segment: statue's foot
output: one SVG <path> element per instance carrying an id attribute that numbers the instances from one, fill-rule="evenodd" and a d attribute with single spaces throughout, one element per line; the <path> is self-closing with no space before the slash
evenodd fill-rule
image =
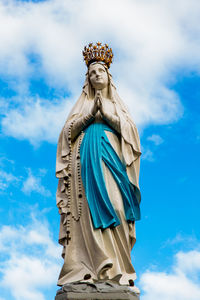
<path id="1" fill-rule="evenodd" d="M 134 292 L 138 294 L 140 294 L 140 292 L 139 288 L 137 288 L 134 284 L 134 282 L 131 278 L 129 281 L 129 289 Z"/>
<path id="2" fill-rule="evenodd" d="M 84 280 L 88 280 L 91 279 L 91 274 L 87 274 L 84 276 Z"/>
<path id="3" fill-rule="evenodd" d="M 136 286 L 129 286 L 129 289 L 137 294 L 141 294 L 140 293 L 139 287 L 138 289 Z"/>
<path id="4" fill-rule="evenodd" d="M 134 286 L 134 282 L 131 278 L 129 281 L 129 285 L 133 287 Z"/>

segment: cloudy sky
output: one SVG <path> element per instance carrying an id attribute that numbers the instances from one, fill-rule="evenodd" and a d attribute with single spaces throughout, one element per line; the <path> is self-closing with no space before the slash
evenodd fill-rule
<path id="1" fill-rule="evenodd" d="M 91 41 L 107 42 L 114 50 L 114 62 L 110 69 L 121 97 L 128 107 L 139 129 L 143 153 L 141 164 L 140 184 L 142 195 L 142 220 L 137 223 L 137 242 L 131 256 L 138 276 L 136 284 L 141 290 L 141 300 L 200 300 L 200 194 L 199 190 L 200 142 L 200 22 L 200 0 L 194 0 L 56 0 L 36 1 L 0 0 L 0 124 L 1 128 L 0 141 L 0 300 L 52 300 L 57 290 L 56 282 L 62 264 L 61 249 L 58 244 L 59 217 L 55 202 L 56 187 L 55 168 L 56 145 L 59 133 L 72 106 L 80 95 L 86 70 L 82 57 L 82 48 Z"/>

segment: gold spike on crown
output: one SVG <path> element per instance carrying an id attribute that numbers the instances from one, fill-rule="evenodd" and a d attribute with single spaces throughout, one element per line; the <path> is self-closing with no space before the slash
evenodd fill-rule
<path id="1" fill-rule="evenodd" d="M 101 61 L 99 62 L 104 62 L 107 66 L 109 68 L 111 63 L 112 63 L 113 56 L 112 49 L 108 47 L 108 45 L 107 44 L 103 45 L 99 42 L 97 42 L 96 45 L 93 45 L 93 43 L 89 43 L 89 45 L 84 47 L 83 54 L 84 59 L 87 66 L 89 66 L 92 62 Z"/>

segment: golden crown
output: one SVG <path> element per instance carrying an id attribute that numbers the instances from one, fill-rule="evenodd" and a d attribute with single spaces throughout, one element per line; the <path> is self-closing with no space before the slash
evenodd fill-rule
<path id="1" fill-rule="evenodd" d="M 107 66 L 109 68 L 111 63 L 112 63 L 113 56 L 112 49 L 108 47 L 108 45 L 107 44 L 103 45 L 99 42 L 97 42 L 96 45 L 93 45 L 93 43 L 89 43 L 89 45 L 84 47 L 83 54 L 84 59 L 87 66 L 88 66 L 93 62 L 97 61 L 104 62 Z"/>

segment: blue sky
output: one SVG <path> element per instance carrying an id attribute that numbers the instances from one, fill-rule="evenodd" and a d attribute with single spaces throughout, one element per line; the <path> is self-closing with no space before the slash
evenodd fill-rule
<path id="1" fill-rule="evenodd" d="M 141 290 L 141 300 L 200 300 L 200 223 L 199 219 L 200 203 L 199 181 L 200 151 L 200 78 L 199 74 L 200 66 L 200 27 L 199 23 L 200 5 L 199 1 L 173 0 L 158 1 L 132 0 L 103 0 L 99 3 L 89 0 L 64 0 L 40 1 L 0 0 L 0 92 L 0 202 L 0 300 L 42 300 L 53 299 L 57 290 L 56 282 L 62 264 L 61 249 L 57 242 L 59 227 L 59 218 L 55 198 L 57 183 L 55 172 L 56 145 L 59 133 L 71 108 L 80 95 L 86 71 L 81 52 L 84 45 L 92 41 L 108 42 L 114 53 L 114 62 L 110 69 L 120 95 L 128 107 L 139 129 L 143 154 L 141 162 L 140 184 L 142 195 L 142 220 L 137 223 L 137 242 L 132 253 L 133 263 L 138 276 L 136 284 Z"/>

